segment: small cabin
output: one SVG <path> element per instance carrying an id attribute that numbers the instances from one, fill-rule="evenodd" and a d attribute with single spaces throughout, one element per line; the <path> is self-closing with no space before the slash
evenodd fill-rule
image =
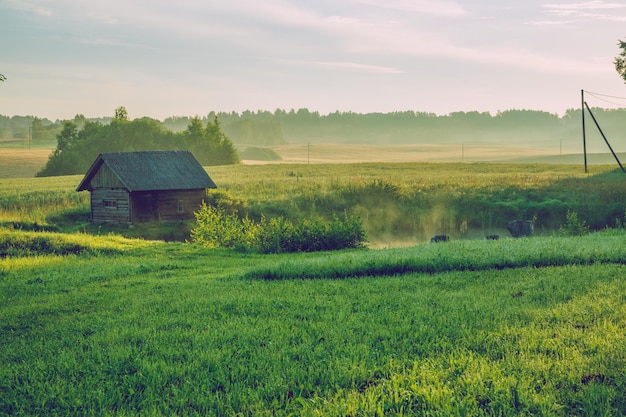
<path id="1" fill-rule="evenodd" d="M 193 218 L 206 196 L 206 190 L 210 188 L 218 188 L 200 164 L 189 151 L 141 151 L 139 152 L 115 152 L 101 153 L 93 163 L 77 188 L 78 192 L 88 190 L 90 194 L 91 220 L 97 223 L 138 223 L 152 221 L 169 221 Z"/>

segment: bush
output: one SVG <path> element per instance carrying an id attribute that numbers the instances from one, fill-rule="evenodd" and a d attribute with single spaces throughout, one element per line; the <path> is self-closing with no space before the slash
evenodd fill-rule
<path id="1" fill-rule="evenodd" d="M 336 250 L 361 247 L 367 239 L 359 217 L 346 217 L 343 221 L 335 216 L 329 224 L 318 218 L 304 220 L 295 225 L 282 216 L 269 219 L 264 217 L 257 223 L 247 218 L 240 218 L 235 214 L 227 214 L 223 209 L 203 203 L 199 211 L 195 213 L 198 226 L 191 231 L 191 236 L 194 242 L 206 247 L 223 247 L 242 250 L 254 250 L 263 253 L 303 252 Z"/>
<path id="2" fill-rule="evenodd" d="M 212 189 L 208 191 L 205 200 L 207 205 L 216 207 L 222 210 L 227 214 L 236 214 L 241 212 L 246 206 L 245 202 L 236 198 L 226 191 L 219 189 Z"/>
<path id="3" fill-rule="evenodd" d="M 367 238 L 359 217 L 347 217 L 342 221 L 336 215 L 330 223 L 325 223 L 321 218 L 305 219 L 295 225 L 281 217 L 268 220 L 263 219 L 260 226 L 257 247 L 260 252 L 265 253 L 298 252 L 328 251 L 362 247 Z"/>
<path id="4" fill-rule="evenodd" d="M 241 219 L 235 214 L 228 214 L 221 208 L 208 205 L 204 201 L 200 209 L 195 215 L 198 226 L 192 229 L 191 236 L 194 242 L 206 247 L 225 247 L 229 248 L 248 247 L 253 246 L 257 235 L 257 225 L 252 221 L 247 218 Z"/>
<path id="5" fill-rule="evenodd" d="M 587 233 L 589 228 L 585 220 L 580 220 L 577 212 L 568 210 L 566 216 L 566 224 L 560 228 L 561 234 L 567 236 L 581 236 Z"/>

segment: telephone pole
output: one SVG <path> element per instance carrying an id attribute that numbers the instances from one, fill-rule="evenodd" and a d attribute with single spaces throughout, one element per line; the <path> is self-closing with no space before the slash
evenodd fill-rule
<path id="1" fill-rule="evenodd" d="M 581 90 L 581 99 L 582 121 L 583 140 L 584 162 L 584 172 L 588 174 L 587 162 L 586 141 L 585 115 L 585 107 L 584 90 Z"/>

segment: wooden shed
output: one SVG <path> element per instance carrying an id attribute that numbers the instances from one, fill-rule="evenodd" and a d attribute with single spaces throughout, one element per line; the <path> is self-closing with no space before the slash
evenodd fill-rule
<path id="1" fill-rule="evenodd" d="M 200 164 L 189 151 L 143 151 L 141 152 L 113 152 L 100 154 L 94 162 L 77 188 L 78 191 L 90 190 L 91 218 L 93 222 L 128 223 L 136 223 L 157 220 L 178 220 L 193 218 L 193 213 L 199 209 L 208 188 L 218 188 Z"/>

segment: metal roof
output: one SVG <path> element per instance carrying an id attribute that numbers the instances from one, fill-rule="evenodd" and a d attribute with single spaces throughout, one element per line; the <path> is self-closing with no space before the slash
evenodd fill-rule
<path id="1" fill-rule="evenodd" d="M 101 153 L 94 162 L 77 188 L 77 191 L 89 190 L 91 180 L 103 164 L 110 169 L 129 192 L 142 191 L 175 190 L 181 190 L 211 188 L 218 188 L 190 151 L 180 151 L 149 151 L 127 152 L 113 152 Z"/>

